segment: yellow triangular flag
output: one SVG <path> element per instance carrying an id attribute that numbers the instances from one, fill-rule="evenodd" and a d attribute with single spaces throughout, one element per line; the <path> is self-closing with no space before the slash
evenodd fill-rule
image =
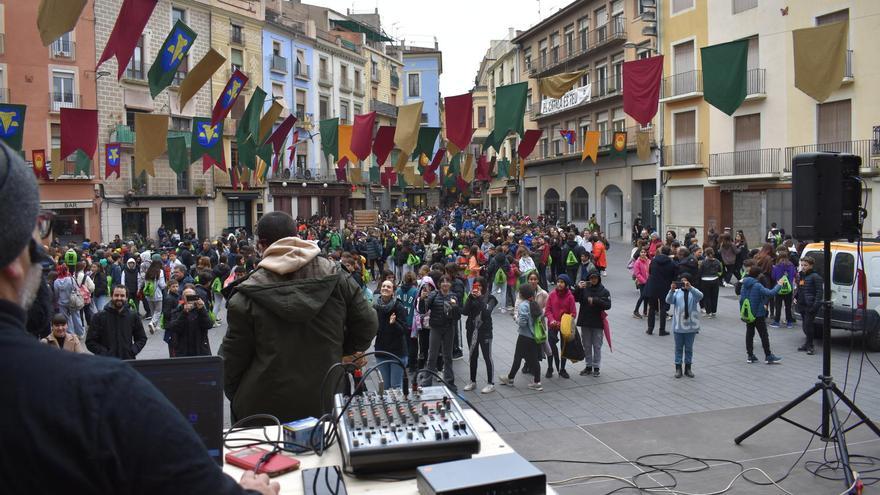
<path id="1" fill-rule="evenodd" d="M 557 99 L 561 98 L 566 93 L 571 90 L 574 86 L 588 70 L 579 70 L 581 71 L 563 73 L 539 79 L 539 86 L 541 94 Z"/>
<path id="2" fill-rule="evenodd" d="M 453 142 L 449 141 L 447 141 L 446 145 L 447 153 L 449 153 L 449 156 L 452 157 L 461 151 Z"/>
<path id="3" fill-rule="evenodd" d="M 39 7 L 38 13 L 37 24 L 43 46 L 48 46 L 62 35 L 74 29 L 81 14 L 88 0 L 42 0 Z"/>
<path id="4" fill-rule="evenodd" d="M 179 108 L 183 109 L 188 102 L 212 76 L 217 70 L 225 64 L 226 59 L 219 53 L 213 49 L 211 49 L 186 76 L 180 85 L 178 94 L 179 104 Z"/>
<path id="5" fill-rule="evenodd" d="M 398 107 L 397 123 L 395 128 L 394 141 L 396 147 L 400 150 L 403 155 L 407 157 L 411 155 L 417 143 L 421 120 L 423 102 L 412 103 L 414 104 L 403 105 Z"/>
<path id="6" fill-rule="evenodd" d="M 272 129 L 274 124 L 278 119 L 285 106 L 274 100 L 269 110 L 264 114 L 260 120 L 259 131 L 260 139 L 258 144 L 262 144 L 266 142 Z"/>
<path id="7" fill-rule="evenodd" d="M 799 89 L 817 101 L 822 103 L 836 90 L 841 86 L 845 72 L 846 53 L 848 42 L 848 20 L 809 28 L 793 30 L 793 45 L 795 80 L 795 87 Z"/>
<path id="8" fill-rule="evenodd" d="M 52 169 L 52 179 L 56 180 L 63 174 L 64 170 L 64 164 L 60 157 L 60 148 L 52 148 L 50 154 Z"/>
<path id="9" fill-rule="evenodd" d="M 363 182 L 362 177 L 362 171 L 360 167 L 355 167 L 350 170 L 350 182 L 353 184 L 360 184 Z"/>
<path id="10" fill-rule="evenodd" d="M 524 178 L 525 170 L 525 161 L 522 157 L 519 160 L 519 178 Z"/>
<path id="11" fill-rule="evenodd" d="M 136 132 L 134 157 L 135 161 L 134 174 L 138 176 L 144 171 L 151 176 L 155 175 L 153 160 L 167 151 L 167 135 L 169 124 L 169 116 L 162 114 L 135 113 L 135 126 Z"/>
<path id="12" fill-rule="evenodd" d="M 597 162 L 598 150 L 600 137 L 600 133 L 597 131 L 591 131 L 585 131 L 584 140 L 584 149 L 582 155 L 582 163 L 588 156 L 592 159 L 595 165 Z"/>
<path id="13" fill-rule="evenodd" d="M 475 171 L 473 165 L 473 154 L 467 152 L 465 162 L 461 169 L 461 176 L 463 180 L 467 183 L 471 183 L 473 180 Z"/>
<path id="14" fill-rule="evenodd" d="M 398 173 L 403 173 L 405 169 L 406 165 L 408 161 L 409 154 L 401 151 L 396 164 L 395 165 L 395 171 Z"/>
<path id="15" fill-rule="evenodd" d="M 353 125 L 338 125 L 338 151 L 339 155 L 337 158 L 337 162 L 341 161 L 344 158 L 348 158 L 349 163 L 353 165 L 358 164 L 360 161 L 351 149 L 350 149 L 353 131 Z"/>
<path id="16" fill-rule="evenodd" d="M 639 159 L 645 161 L 649 160 L 651 156 L 650 149 L 650 132 L 644 131 L 639 131 L 637 134 L 637 155 Z"/>

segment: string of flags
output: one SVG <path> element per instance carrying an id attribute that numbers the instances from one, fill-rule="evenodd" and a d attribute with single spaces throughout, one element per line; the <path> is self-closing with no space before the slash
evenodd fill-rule
<path id="1" fill-rule="evenodd" d="M 376 112 L 355 115 L 353 125 L 340 125 L 338 117 L 319 121 L 322 154 L 335 163 L 337 178 L 359 184 L 366 180 L 387 187 L 410 184 L 457 189 L 465 193 L 469 183 L 494 177 L 524 176 L 525 163 L 544 131 L 523 129 L 528 83 L 522 82 L 496 88 L 495 124 L 478 155 L 467 152 L 473 137 L 473 95 L 469 93 L 444 98 L 445 136 L 440 137 L 441 128 L 421 126 L 422 102 L 398 106 L 397 126 L 376 126 Z M 275 128 L 283 107 L 275 101 L 267 112 L 262 111 L 266 93 L 258 85 L 253 91 L 236 131 L 239 163 L 227 165 L 222 146 L 223 123 L 249 82 L 247 74 L 235 69 L 218 96 L 210 116 L 193 118 L 191 134 L 169 133 L 169 115 L 135 114 L 135 174 L 155 175 L 154 160 L 167 152 L 170 167 L 179 173 L 201 158 L 204 173 L 214 167 L 229 173 L 234 186 L 263 181 L 284 166 L 286 149 L 291 166 L 295 161 L 300 129 L 295 129 L 296 117 L 289 116 Z M 842 84 L 845 67 L 848 25 L 845 21 L 792 31 L 796 87 L 817 101 L 823 102 Z M 747 91 L 748 40 L 742 39 L 700 48 L 704 101 L 731 116 L 744 101 Z M 61 148 L 31 150 L 33 172 L 40 179 L 59 178 L 64 168 L 50 165 L 73 157 L 76 173 L 90 175 L 98 141 L 98 117 L 96 109 L 61 108 Z M 623 63 L 623 111 L 645 127 L 657 114 L 663 72 L 663 55 Z M 124 0 L 96 68 L 115 56 L 120 79 L 159 0 Z M 179 19 L 168 33 L 147 75 L 151 97 L 155 98 L 173 82 L 177 69 L 192 49 L 199 35 Z M 74 28 L 88 0 L 40 0 L 37 25 L 44 46 Z M 226 58 L 211 48 L 178 86 L 178 107 L 182 109 L 226 62 Z M 0 140 L 21 153 L 27 109 L 24 104 L 0 103 Z M 585 75 L 585 70 L 552 75 L 537 80 L 542 95 L 561 99 Z M 121 142 L 106 143 L 104 177 L 120 177 Z M 583 137 L 582 161 L 590 158 L 596 164 L 602 136 L 598 131 L 586 130 Z M 497 151 L 510 133 L 521 138 L 513 160 L 488 158 L 488 149 Z M 608 153 L 625 156 L 629 137 L 624 130 L 613 133 Z M 644 161 L 650 158 L 649 133 L 639 131 L 635 136 L 638 157 Z M 558 132 L 570 146 L 577 142 L 576 130 L 565 129 Z M 365 179 L 360 164 L 373 155 L 376 161 Z M 291 146 L 284 148 L 292 130 Z"/>

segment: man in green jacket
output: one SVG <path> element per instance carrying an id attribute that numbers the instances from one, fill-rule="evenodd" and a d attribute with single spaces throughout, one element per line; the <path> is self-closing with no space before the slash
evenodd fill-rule
<path id="1" fill-rule="evenodd" d="M 339 264 L 320 256 L 320 250 L 316 243 L 295 237 L 296 223 L 284 212 L 273 212 L 263 216 L 257 226 L 258 248 L 264 252 L 258 268 L 238 283 L 228 288 L 228 330 L 221 348 L 225 369 L 225 393 L 230 400 L 233 417 L 238 419 L 257 413 L 271 414 L 286 422 L 310 416 L 319 417 L 332 403 L 333 384 L 327 385 L 324 398 L 320 396 L 320 387 L 326 372 L 333 365 L 367 350 L 376 334 L 378 325 L 376 313 L 362 296 L 360 289 L 352 278 Z"/>

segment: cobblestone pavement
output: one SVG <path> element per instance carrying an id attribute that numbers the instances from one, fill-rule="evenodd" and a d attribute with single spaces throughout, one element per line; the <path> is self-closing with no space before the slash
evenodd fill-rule
<path id="1" fill-rule="evenodd" d="M 518 374 L 514 388 L 500 386 L 491 394 L 478 393 L 486 381 L 484 363 L 480 359 L 477 391 L 461 393 L 491 421 L 499 432 L 523 432 L 672 415 L 775 403 L 792 399 L 813 385 L 821 367 L 821 351 L 812 357 L 795 351 L 802 341 L 801 327 L 769 329 L 772 351 L 784 358 L 780 365 L 746 364 L 744 345 L 745 328 L 738 316 L 737 298 L 731 288 L 721 288 L 718 318 L 713 320 L 702 319 L 702 329 L 695 343 L 694 368 L 696 379 L 673 379 L 673 336 L 645 335 L 646 321 L 633 318 L 632 313 L 637 294 L 625 265 L 631 248 L 615 242 L 610 249 L 608 275 L 602 280 L 613 296 L 609 314 L 614 352 L 603 349 L 601 378 L 577 376 L 583 364 L 567 365 L 572 378 L 543 378 L 544 392 L 535 392 L 526 387 L 528 380 L 522 373 Z M 833 374 L 842 388 L 846 376 L 847 358 L 852 348 L 846 392 L 852 397 L 861 362 L 864 370 L 854 399 L 873 418 L 880 418 L 880 376 L 863 357 L 860 342 L 852 343 L 848 332 L 834 331 L 832 341 Z M 510 315 L 495 312 L 493 354 L 497 376 L 510 370 L 517 331 Z M 167 357 L 167 349 L 159 333 L 151 336 L 139 359 Z M 467 359 L 453 362 L 459 390 L 468 382 Z M 211 332 L 211 349 L 216 353 L 225 331 L 225 323 Z M 868 356 L 880 365 L 880 353 Z M 755 348 L 760 354 L 760 341 L 756 336 Z"/>

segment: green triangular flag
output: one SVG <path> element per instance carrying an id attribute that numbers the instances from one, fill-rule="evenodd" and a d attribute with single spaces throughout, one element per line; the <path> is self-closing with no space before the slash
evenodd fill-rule
<path id="1" fill-rule="evenodd" d="M 77 149 L 74 154 L 75 164 L 75 169 L 74 176 L 77 176 L 81 174 L 85 176 L 91 176 L 91 166 L 92 162 L 91 158 L 86 155 L 86 153 L 79 149 Z"/>
<path id="2" fill-rule="evenodd" d="M 745 99 L 747 92 L 747 77 L 748 39 L 734 41 L 701 48 L 701 53 L 704 100 L 728 115 L 732 115 L 739 107 Z"/>
<path id="3" fill-rule="evenodd" d="M 369 182 L 372 184 L 378 184 L 380 181 L 380 167 L 374 166 L 369 168 Z"/>
<path id="4" fill-rule="evenodd" d="M 172 170 L 177 173 L 182 173 L 186 171 L 191 163 L 189 159 L 190 155 L 187 149 L 185 136 L 176 136 L 174 137 L 168 137 L 167 142 L 169 165 Z"/>
<path id="5" fill-rule="evenodd" d="M 441 129 L 438 127 L 421 127 L 419 130 L 416 148 L 414 150 L 411 157 L 412 160 L 418 160 L 420 155 L 423 153 L 428 156 L 433 156 L 434 150 L 434 146 Z"/>
<path id="6" fill-rule="evenodd" d="M 402 189 L 407 188 L 408 186 L 403 173 L 397 173 L 398 187 Z"/>
<path id="7" fill-rule="evenodd" d="M 272 161 L 273 151 L 271 143 L 267 143 L 257 148 L 257 156 L 265 162 L 267 171 L 272 165 Z"/>
<path id="8" fill-rule="evenodd" d="M 198 117 L 193 119 L 192 129 L 190 163 L 194 162 L 200 159 L 205 155 L 209 156 L 216 162 L 221 164 L 225 163 L 222 137 L 223 121 L 219 122 L 214 126 L 211 125 L 211 118 L 206 118 Z"/>
<path id="9" fill-rule="evenodd" d="M 496 98 L 494 106 L 495 110 L 495 125 L 493 132 L 499 142 L 505 138 L 510 131 L 515 131 L 521 138 L 524 134 L 524 125 L 523 120 L 525 112 L 527 94 L 528 90 L 528 82 L 524 82 L 498 87 L 496 90 Z"/>
<path id="10" fill-rule="evenodd" d="M 4 104 L 0 104 L 0 140 L 2 140 L 12 149 L 18 151 L 22 151 L 22 145 L 25 121 L 26 105 Z"/>
<path id="11" fill-rule="evenodd" d="M 238 123 L 236 138 L 241 149 L 242 143 L 250 139 L 254 142 L 254 148 L 256 148 L 256 141 L 259 137 L 260 122 L 261 114 L 266 95 L 265 91 L 258 86 L 254 91 L 242 116 Z"/>
<path id="12" fill-rule="evenodd" d="M 338 132 L 339 118 L 333 118 L 331 119 L 321 120 L 319 124 L 319 132 L 321 140 L 321 147 L 325 157 L 332 155 L 335 159 L 338 154 Z"/>
<path id="13" fill-rule="evenodd" d="M 456 153 L 452 158 L 448 166 L 447 165 L 446 173 L 444 177 L 444 186 L 448 188 L 454 187 L 456 184 L 456 178 L 460 173 L 460 165 L 462 153 Z"/>
<path id="14" fill-rule="evenodd" d="M 509 167 L 510 163 L 508 159 L 504 158 L 497 162 L 497 177 L 502 178 L 509 178 Z"/>
<path id="15" fill-rule="evenodd" d="M 491 148 L 498 152 L 500 147 L 501 142 L 503 139 L 496 138 L 496 135 L 494 129 L 485 139 L 482 149 L 483 154 L 484 153 Z"/>
<path id="16" fill-rule="evenodd" d="M 151 97 L 155 98 L 160 92 L 171 84 L 178 68 L 194 44 L 197 34 L 179 19 L 169 33 L 148 73 L 148 79 Z"/>
<path id="17" fill-rule="evenodd" d="M 243 166 L 251 170 L 256 170 L 256 165 L 257 147 L 253 139 L 246 139 L 248 140 L 238 142 L 238 157 L 239 165 Z"/>

